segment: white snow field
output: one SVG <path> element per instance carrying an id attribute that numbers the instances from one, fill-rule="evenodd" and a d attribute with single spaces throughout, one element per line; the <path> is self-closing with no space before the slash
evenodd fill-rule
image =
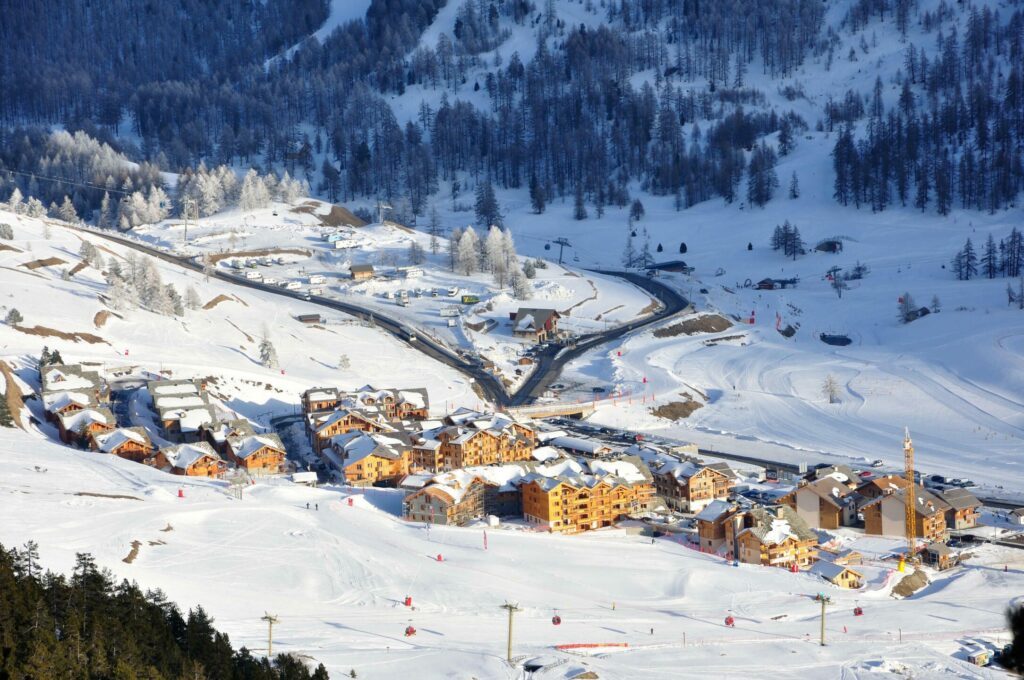
<path id="1" fill-rule="evenodd" d="M 367 327 L 346 315 L 306 303 L 233 285 L 163 262 L 155 261 L 164 283 L 173 283 L 182 296 L 189 285 L 195 288 L 204 306 L 222 299 L 208 309 L 187 310 L 182 317 L 162 316 L 139 308 L 113 311 L 97 297 L 109 293 L 103 274 L 88 266 L 63 281 L 61 271 L 73 269 L 80 261 L 81 238 L 96 244 L 105 260 L 115 259 L 123 266 L 130 249 L 60 226 L 60 222 L 42 221 L 0 212 L 0 221 L 13 225 L 15 239 L 0 243 L 0 273 L 0 315 L 5 316 L 10 308 L 17 308 L 24 318 L 21 329 L 39 327 L 65 333 L 88 334 L 89 338 L 73 340 L 47 335 L 34 335 L 5 324 L 0 325 L 0 357 L 19 368 L 31 365 L 44 344 L 59 350 L 66 363 L 100 362 L 107 368 L 133 366 L 174 378 L 215 376 L 230 408 L 265 425 L 270 416 L 294 412 L 301 392 L 317 385 L 335 385 L 352 390 L 368 383 L 380 387 L 426 387 L 438 414 L 457 405 L 476 407 L 481 404 L 466 377 L 426 357 L 378 329 Z M 259 343 L 265 332 L 276 348 L 280 367 L 273 370 L 260 365 Z M 326 323 L 308 326 L 296 320 L 296 315 L 321 313 Z M 30 270 L 24 264 L 55 257 L 63 262 Z M 344 354 L 349 359 L 347 368 L 338 367 Z M 105 321 L 97 314 L 108 312 Z"/>
<path id="2" fill-rule="evenodd" d="M 482 527 L 425 529 L 396 518 L 397 493 L 375 489 L 362 496 L 341 488 L 310 489 L 285 482 L 261 482 L 247 489 L 241 502 L 226 495 L 224 483 L 172 476 L 118 458 L 65 448 L 23 431 L 0 430 L 0 542 L 8 546 L 36 539 L 47 568 L 70 570 L 76 552 L 90 552 L 116 575 L 165 592 L 184 607 L 202 604 L 236 645 L 265 650 L 264 611 L 278 615 L 273 648 L 325 663 L 334 678 L 355 669 L 360 678 L 517 678 L 524 672 L 505 665 L 506 601 L 517 602 L 513 654 L 518 658 L 544 658 L 554 665 L 532 677 L 567 678 L 591 669 L 601 678 L 774 678 L 1002 677 L 997 671 L 968 666 L 960 649 L 968 642 L 1005 643 L 1003 608 L 1024 593 L 1024 551 L 981 547 L 969 566 L 935 579 L 924 591 L 902 602 L 887 595 L 894 580 L 871 556 L 896 544 L 880 538 L 865 542 L 867 587 L 862 591 L 842 591 L 809 575 L 746 565 L 735 567 L 662 538 L 655 541 L 616 530 L 571 537 L 490 528 L 484 551 Z M 820 605 L 811 598 L 820 590 L 832 597 L 826 625 L 827 647 L 818 645 Z M 568 652 L 556 644 L 629 645 Z M 142 542 L 136 560 L 124 562 L 134 540 Z M 729 614 L 736 618 L 735 629 L 723 626 Z M 859 618 L 851 612 L 858 603 L 866 612 Z M 409 624 L 418 630 L 414 637 L 403 636 Z M 411 595 L 414 611 L 401 603 Z"/>

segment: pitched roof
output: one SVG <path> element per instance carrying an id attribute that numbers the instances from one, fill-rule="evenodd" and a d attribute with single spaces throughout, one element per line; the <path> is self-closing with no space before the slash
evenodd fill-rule
<path id="1" fill-rule="evenodd" d="M 359 431 L 353 431 L 331 437 L 331 448 L 344 454 L 343 459 L 337 461 L 341 467 L 346 467 L 371 456 L 392 460 L 399 460 L 408 443 L 397 437 Z"/>
<path id="2" fill-rule="evenodd" d="M 754 520 L 754 525 L 739 533 L 751 532 L 762 544 L 777 544 L 785 542 L 789 537 L 799 541 L 810 540 L 817 540 L 817 535 L 797 513 L 788 506 L 783 505 L 775 507 L 774 511 L 767 508 L 754 508 L 747 514 Z"/>
<path id="3" fill-rule="evenodd" d="M 217 443 L 225 443 L 230 436 L 245 436 L 254 435 L 255 431 L 251 422 L 244 418 L 224 420 L 218 420 L 202 427 Z"/>
<path id="4" fill-rule="evenodd" d="M 958 488 L 954 488 L 939 492 L 939 497 L 953 508 L 958 510 L 979 507 L 982 505 L 981 501 L 966 489 Z"/>
<path id="5" fill-rule="evenodd" d="M 809 568 L 809 573 L 820 576 L 831 582 L 833 582 L 845 572 L 849 571 L 859 577 L 862 577 L 862 574 L 846 566 L 834 563 L 826 559 L 820 559 Z"/>
<path id="6" fill-rule="evenodd" d="M 714 500 L 706 506 L 695 516 L 698 521 L 708 521 L 713 522 L 732 510 L 734 506 L 726 500 Z"/>
<path id="7" fill-rule="evenodd" d="M 881 493 L 906 488 L 908 485 L 906 480 L 902 477 L 891 475 L 887 475 L 882 477 L 876 477 L 856 488 L 863 495 L 865 490 L 874 489 Z"/>
<path id="8" fill-rule="evenodd" d="M 133 427 L 129 428 L 119 428 L 109 432 L 95 434 L 93 438 L 99 450 L 105 453 L 109 453 L 115 450 L 124 444 L 131 442 L 148 447 L 152 446 L 149 436 L 145 429 L 141 427 Z"/>
<path id="9" fill-rule="evenodd" d="M 116 420 L 113 414 L 108 408 L 102 407 L 95 407 L 61 415 L 60 421 L 66 431 L 80 432 L 90 425 L 96 423 L 112 426 L 116 424 Z"/>
<path id="10" fill-rule="evenodd" d="M 545 328 L 549 320 L 553 318 L 557 319 L 560 316 L 557 311 L 553 309 L 533 308 L 525 308 L 521 307 L 516 311 L 513 321 L 516 332 L 535 332 Z"/>
<path id="11" fill-rule="evenodd" d="M 805 489 L 811 492 L 832 505 L 836 507 L 842 507 L 849 504 L 853 497 L 854 492 L 846 485 L 834 477 L 830 476 L 825 476 L 803 486 L 798 488 L 796 492 Z"/>
<path id="12" fill-rule="evenodd" d="M 914 493 L 916 500 L 916 512 L 924 516 L 929 516 L 939 513 L 944 513 L 946 509 L 950 507 L 945 501 L 928 491 L 922 487 L 914 485 Z M 894 498 L 904 505 L 909 489 L 903 488 L 898 491 L 879 497 L 864 504 L 863 509 L 880 503 L 888 498 Z"/>
<path id="13" fill-rule="evenodd" d="M 88 407 L 96 404 L 95 398 L 90 394 L 84 392 L 70 391 L 51 391 L 53 392 L 44 393 L 42 398 L 45 411 L 51 412 L 58 411 L 72 405 L 77 405 L 81 407 Z"/>
<path id="14" fill-rule="evenodd" d="M 190 444 L 181 444 L 162 449 L 161 452 L 173 468 L 185 469 L 207 456 L 215 460 L 221 460 L 220 456 L 212 447 L 208 442 L 198 442 Z"/>
<path id="15" fill-rule="evenodd" d="M 277 434 L 266 434 L 232 437 L 228 437 L 227 442 L 233 455 L 241 459 L 246 459 L 264 448 L 268 447 L 279 451 L 284 452 L 285 448 L 280 438 Z"/>
<path id="16" fill-rule="evenodd" d="M 41 371 L 41 384 L 43 392 L 77 390 L 95 388 L 100 385 L 100 377 L 98 372 L 85 370 L 81 365 L 75 364 L 68 365 L 56 364 L 43 367 Z"/>

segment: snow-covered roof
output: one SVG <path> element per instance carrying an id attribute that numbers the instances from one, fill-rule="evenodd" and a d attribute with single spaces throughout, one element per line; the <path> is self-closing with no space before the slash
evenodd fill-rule
<path id="1" fill-rule="evenodd" d="M 555 448 L 550 446 L 542 446 L 534 449 L 532 455 L 535 460 L 543 462 L 559 458 L 563 454 Z"/>
<path id="2" fill-rule="evenodd" d="M 41 377 L 42 391 L 47 392 L 58 390 L 66 391 L 94 389 L 100 384 L 100 378 L 97 372 L 84 370 L 81 365 L 52 365 L 42 368 Z"/>
<path id="3" fill-rule="evenodd" d="M 359 431 L 354 431 L 337 435 L 331 438 L 331 448 L 344 454 L 343 464 L 346 467 L 371 456 L 375 456 L 391 460 L 396 460 L 401 458 L 403 450 L 406 446 L 405 442 L 396 437 Z"/>
<path id="4" fill-rule="evenodd" d="M 196 432 L 201 428 L 216 421 L 216 417 L 211 406 L 206 405 L 194 408 L 179 408 L 163 410 L 160 413 L 160 419 L 167 421 L 178 421 L 182 432 Z"/>
<path id="5" fill-rule="evenodd" d="M 189 379 L 181 380 L 164 380 L 148 381 L 147 388 L 154 399 L 158 396 L 168 396 L 194 394 L 198 394 L 202 391 L 200 386 L 196 381 Z"/>
<path id="6" fill-rule="evenodd" d="M 849 571 L 860 576 L 859 573 L 843 565 L 836 564 L 825 559 L 820 559 L 809 568 L 809 573 L 822 577 L 831 582 L 833 582 L 846 571 Z"/>
<path id="7" fill-rule="evenodd" d="M 228 443 L 232 453 L 237 457 L 241 459 L 246 459 L 262 449 L 268 447 L 282 452 L 286 451 L 280 437 L 276 434 L 262 434 L 260 435 L 254 435 L 238 437 L 228 437 Z"/>
<path id="8" fill-rule="evenodd" d="M 202 396 L 195 394 L 193 395 L 164 395 L 158 396 L 155 400 L 155 404 L 159 410 L 182 408 L 192 408 L 204 406 L 207 402 Z"/>
<path id="9" fill-rule="evenodd" d="M 299 484 L 315 484 L 318 480 L 318 474 L 314 471 L 298 471 L 291 474 L 291 482 Z"/>
<path id="10" fill-rule="evenodd" d="M 553 438 L 548 443 L 553 446 L 592 455 L 598 455 L 611 452 L 613 449 L 604 443 L 594 440 L 566 436 Z"/>
<path id="11" fill-rule="evenodd" d="M 58 411 L 72 405 L 77 405 L 81 407 L 87 407 L 95 404 L 94 398 L 89 394 L 81 392 L 63 391 L 55 391 L 43 395 L 42 399 L 45 410 L 49 412 Z"/>
<path id="12" fill-rule="evenodd" d="M 213 449 L 211 445 L 205 442 L 197 442 L 199 443 L 181 444 L 165 448 L 161 452 L 173 468 L 186 469 L 193 464 L 205 457 L 209 457 L 217 460 L 221 460 L 219 454 Z"/>
<path id="13" fill-rule="evenodd" d="M 91 408 L 61 415 L 60 420 L 65 431 L 80 432 L 91 424 L 98 423 L 110 426 L 113 426 L 117 421 L 109 409 L 101 407 L 99 408 Z"/>
<path id="14" fill-rule="evenodd" d="M 742 533 L 751 532 L 762 544 L 771 545 L 780 544 L 791 538 L 798 541 L 817 540 L 817 536 L 797 513 L 789 507 L 783 505 L 773 509 L 761 508 L 753 508 L 747 515 L 754 520 L 754 526 L 746 529 Z"/>
<path id="15" fill-rule="evenodd" d="M 254 435 L 255 431 L 251 423 L 247 420 L 243 418 L 228 420 L 218 420 L 203 428 L 218 444 L 226 442 L 229 437 L 236 436 L 245 436 Z"/>
<path id="16" fill-rule="evenodd" d="M 696 516 L 696 520 L 709 521 L 713 522 L 732 509 L 733 506 L 728 502 L 723 500 L 714 500 L 702 509 Z"/>
<path id="17" fill-rule="evenodd" d="M 126 443 L 133 442 L 147 447 L 151 446 L 150 441 L 143 428 L 119 428 L 110 432 L 97 434 L 93 438 L 99 450 L 105 453 L 110 453 Z"/>

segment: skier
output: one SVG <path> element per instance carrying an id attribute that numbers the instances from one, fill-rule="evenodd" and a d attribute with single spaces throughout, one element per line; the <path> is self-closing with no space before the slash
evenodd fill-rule
<path id="1" fill-rule="evenodd" d="M 306 509 L 309 509 L 310 507 L 310 505 L 308 501 L 306 504 Z"/>
<path id="2" fill-rule="evenodd" d="M 319 509 L 318 504 L 319 503 L 315 504 L 315 508 L 317 512 Z"/>

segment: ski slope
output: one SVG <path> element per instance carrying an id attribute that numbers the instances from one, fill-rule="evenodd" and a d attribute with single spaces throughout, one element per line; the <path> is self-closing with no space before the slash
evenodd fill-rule
<path id="1" fill-rule="evenodd" d="M 116 575 L 164 592 L 185 607 L 201 604 L 236 645 L 265 650 L 264 611 L 278 615 L 273 648 L 324 663 L 335 678 L 354 668 L 360 677 L 387 678 L 419 677 L 510 678 L 523 676 L 505 665 L 506 601 L 517 602 L 513 655 L 561 664 L 533 675 L 539 678 L 565 678 L 590 669 L 602 678 L 797 677 L 805 678 L 884 677 L 878 671 L 926 677 L 996 678 L 997 672 L 969 667 L 958 650 L 968 640 L 996 641 L 1002 632 L 1004 606 L 1024 592 L 1024 553 L 982 547 L 969 567 L 941 577 L 907 602 L 889 598 L 889 568 L 874 565 L 873 551 L 891 549 L 896 541 L 865 540 L 867 586 L 860 592 L 839 590 L 808 575 L 745 565 L 736 568 L 663 538 L 656 541 L 617 530 L 568 537 L 497 528 L 488 530 L 486 551 L 481 528 L 425 528 L 398 520 L 396 492 L 370 489 L 365 495 L 334 487 L 311 489 L 281 481 L 250 486 L 241 501 L 228 497 L 223 482 L 178 478 L 112 457 L 67 449 L 20 431 L 0 430 L 0 504 L 6 521 L 0 524 L 0 542 L 9 546 L 35 539 L 47 568 L 70 570 L 76 552 L 90 552 Z M 819 605 L 810 598 L 821 590 L 831 595 L 826 648 L 817 643 Z M 560 651 L 554 646 L 575 643 L 629 644 L 628 648 L 599 648 L 596 655 Z M 136 539 L 142 544 L 133 563 L 123 562 Z M 736 617 L 735 629 L 722 624 L 728 613 Z M 851 614 L 856 602 L 866 610 L 862 618 Z M 414 638 L 402 635 L 408 624 L 418 629 Z M 401 605 L 407 595 L 413 597 L 414 610 Z M 556 611 L 563 621 L 557 628 L 550 621 Z"/>

